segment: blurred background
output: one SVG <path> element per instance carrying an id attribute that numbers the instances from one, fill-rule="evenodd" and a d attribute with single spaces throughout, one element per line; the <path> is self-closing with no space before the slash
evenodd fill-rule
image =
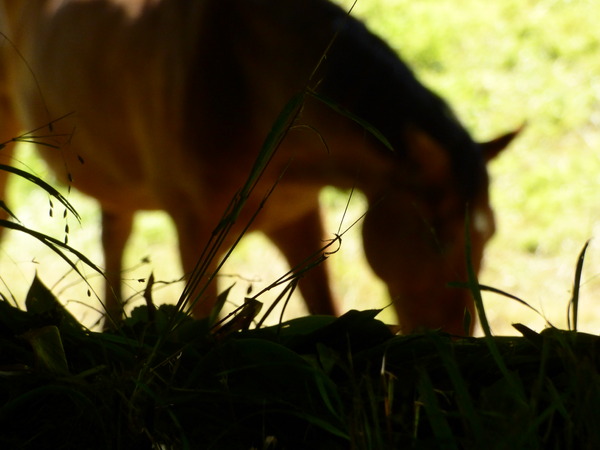
<path id="1" fill-rule="evenodd" d="M 599 334 L 600 322 L 600 248 L 594 237 L 600 233 L 600 205 L 595 195 L 600 187 L 600 29 L 596 22 L 600 14 L 600 3 L 589 0 L 498 0 L 490 3 L 476 0 L 358 0 L 352 14 L 365 20 L 372 31 L 384 38 L 414 70 L 424 84 L 446 98 L 476 140 L 484 141 L 528 123 L 519 139 L 489 167 L 492 177 L 491 196 L 497 219 L 497 233 L 488 246 L 480 282 L 515 295 L 540 311 L 541 316 L 505 296 L 484 293 L 485 309 L 495 335 L 517 334 L 510 324 L 523 323 L 539 332 L 547 321 L 559 327 L 567 327 L 567 306 L 571 297 L 577 257 L 587 240 L 591 239 L 582 277 L 579 330 Z M 62 260 L 28 236 L 12 231 L 6 233 L 0 252 L 0 293 L 22 303 L 35 272 L 88 327 L 96 322 L 101 308 L 93 292 L 102 293 L 100 276 L 80 263 L 79 268 L 86 274 L 92 290 Z M 143 290 L 145 284 L 140 281 L 153 272 L 158 281 L 154 295 L 156 303 L 175 302 L 184 285 L 175 282 L 181 275 L 172 223 L 163 213 L 142 213 L 136 221 L 136 230 L 126 254 L 125 280 L 131 296 Z M 98 207 L 94 202 L 71 191 L 67 196 L 83 217 L 81 224 L 71 217 L 64 218 L 59 206 L 50 218 L 48 195 L 20 181 L 13 181 L 8 202 L 24 225 L 63 239 L 66 219 L 70 229 L 68 243 L 102 266 Z M 329 259 L 335 283 L 334 289 L 344 308 L 385 308 L 389 302 L 383 285 L 372 275 L 363 258 L 358 226 L 344 235 L 341 250 Z M 229 300 L 239 305 L 250 287 L 254 293 L 283 274 L 287 269 L 276 249 L 260 234 L 252 234 L 236 250 L 220 276 L 220 286 L 237 285 Z M 349 193 L 327 188 L 322 195 L 328 232 L 337 233 Z M 30 146 L 20 147 L 17 163 L 49 181 L 53 179 Z M 358 194 L 352 200 L 344 225 L 350 225 L 367 207 Z M 306 313 L 300 298 L 293 298 L 286 311 L 286 319 Z M 379 316 L 388 323 L 396 321 L 390 307 Z M 345 8 L 350 8 L 352 1 L 338 1 Z M 274 293 L 262 298 L 267 303 Z M 144 303 L 138 295 L 135 305 Z"/>

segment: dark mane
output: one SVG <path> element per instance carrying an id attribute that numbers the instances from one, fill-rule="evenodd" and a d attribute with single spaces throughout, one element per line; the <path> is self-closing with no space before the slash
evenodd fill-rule
<path id="1" fill-rule="evenodd" d="M 404 132 L 408 126 L 416 126 L 443 145 L 450 155 L 455 176 L 465 197 L 470 198 L 477 193 L 484 180 L 482 174 L 484 163 L 480 149 L 460 123 L 446 102 L 421 84 L 410 69 L 386 43 L 372 33 L 360 22 L 345 15 L 333 23 L 338 34 L 326 61 L 327 73 L 320 87 L 320 92 L 372 125 L 386 137 L 401 157 L 406 156 L 404 138 Z"/>

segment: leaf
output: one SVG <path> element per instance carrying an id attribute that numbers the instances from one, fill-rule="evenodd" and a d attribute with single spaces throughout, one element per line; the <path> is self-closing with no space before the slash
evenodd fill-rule
<path id="1" fill-rule="evenodd" d="M 26 332 L 21 336 L 29 342 L 33 349 L 37 365 L 39 370 L 51 373 L 57 375 L 68 375 L 69 371 L 67 361 L 58 327 L 51 325 Z"/>
<path id="2" fill-rule="evenodd" d="M 586 252 L 589 245 L 589 241 L 587 241 L 581 251 L 578 258 L 574 280 L 573 285 L 573 294 L 571 299 L 569 303 L 569 309 L 571 313 L 568 317 L 569 329 L 572 325 L 572 330 L 577 331 L 578 321 L 579 294 L 582 274 L 585 257 Z"/>
<path id="3" fill-rule="evenodd" d="M 27 312 L 39 315 L 46 315 L 52 318 L 56 319 L 58 326 L 64 331 L 68 329 L 72 331 L 81 332 L 84 328 L 70 312 L 58 301 L 54 295 L 41 281 L 36 275 L 31 285 L 26 297 L 25 304 Z"/>

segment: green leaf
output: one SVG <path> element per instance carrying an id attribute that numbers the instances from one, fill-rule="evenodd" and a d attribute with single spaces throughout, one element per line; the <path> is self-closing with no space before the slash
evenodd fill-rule
<path id="1" fill-rule="evenodd" d="M 50 325 L 26 332 L 22 337 L 28 341 L 33 349 L 38 369 L 42 371 L 57 375 L 68 375 L 69 371 L 66 357 L 62 343 L 60 332 L 57 326 Z"/>
<path id="2" fill-rule="evenodd" d="M 55 319 L 63 331 L 67 329 L 79 332 L 85 329 L 70 312 L 58 301 L 54 295 L 40 280 L 36 275 L 31 285 L 26 297 L 25 304 L 28 312 L 39 315 L 45 315 Z"/>

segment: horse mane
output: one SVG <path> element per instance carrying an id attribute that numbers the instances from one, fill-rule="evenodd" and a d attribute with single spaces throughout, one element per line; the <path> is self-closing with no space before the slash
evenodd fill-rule
<path id="1" fill-rule="evenodd" d="M 340 8 L 340 16 L 332 23 L 336 34 L 332 47 L 326 57 L 326 72 L 319 87 L 319 92 L 377 129 L 391 143 L 398 157 L 407 157 L 405 135 L 407 128 L 412 126 L 421 130 L 441 144 L 448 151 L 459 190 L 468 199 L 476 195 L 485 181 L 484 158 L 480 148 L 472 139 L 444 100 L 421 84 L 411 70 L 385 42 L 373 34 L 360 22 L 347 15 Z"/>

